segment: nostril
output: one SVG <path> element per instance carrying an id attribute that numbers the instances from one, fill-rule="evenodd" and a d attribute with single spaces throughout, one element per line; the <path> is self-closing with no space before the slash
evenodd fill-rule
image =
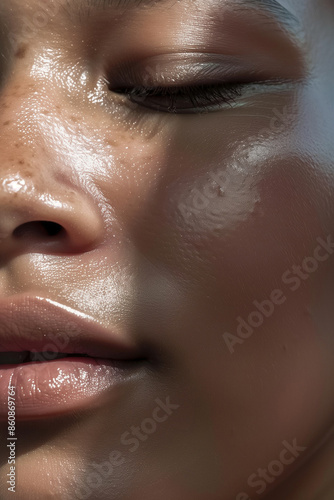
<path id="1" fill-rule="evenodd" d="M 27 237 L 30 238 L 51 237 L 58 236 L 62 233 L 66 233 L 63 227 L 57 223 L 52 222 L 48 221 L 33 221 L 26 223 L 22 224 L 15 229 L 12 235 L 17 238 Z"/>
<path id="2" fill-rule="evenodd" d="M 49 236 L 56 236 L 60 234 L 58 233 L 64 232 L 64 228 L 62 226 L 57 223 L 46 221 L 39 222 L 43 227 Z"/>

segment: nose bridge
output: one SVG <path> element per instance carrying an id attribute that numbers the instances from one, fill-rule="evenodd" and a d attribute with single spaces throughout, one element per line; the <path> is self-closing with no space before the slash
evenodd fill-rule
<path id="1" fill-rule="evenodd" d="M 46 243 L 50 246 L 50 242 L 44 238 L 44 232 L 39 229 L 36 232 L 36 224 L 51 222 L 59 225 L 62 229 L 62 243 L 57 242 L 58 252 L 62 248 L 64 252 L 89 248 L 103 238 L 103 220 L 98 206 L 87 191 L 76 182 L 79 173 L 70 170 L 74 168 L 63 164 L 66 156 L 52 150 L 52 143 L 49 139 L 55 124 L 56 93 L 45 89 L 45 82 L 32 78 L 28 72 L 18 73 L 10 80 L 0 94 L 0 235 L 1 239 L 0 252 L 6 247 L 11 248 L 16 244 L 14 236 L 21 225 L 35 224 L 34 235 L 38 235 L 39 245 L 44 248 Z M 22 251 L 27 240 L 20 238 L 20 247 Z"/>

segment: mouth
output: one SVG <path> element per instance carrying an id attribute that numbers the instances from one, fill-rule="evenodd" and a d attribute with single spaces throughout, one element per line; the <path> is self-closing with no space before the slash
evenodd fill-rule
<path id="1" fill-rule="evenodd" d="M 24 351 L 20 352 L 0 352 L 0 367 L 13 364 L 22 364 L 34 362 L 44 362 L 57 359 L 63 359 L 69 357 L 90 357 L 86 354 L 64 353 L 53 352 L 51 351 L 39 352 Z"/>
<path id="2" fill-rule="evenodd" d="M 102 405 L 115 396 L 115 388 L 127 384 L 141 376 L 147 359 L 142 350 L 123 331 L 104 326 L 93 318 L 65 306 L 44 298 L 22 295 L 0 300 L 0 419 L 6 419 L 8 411 L 8 401 L 9 387 L 15 394 L 16 419 L 36 419 L 88 409 Z"/>

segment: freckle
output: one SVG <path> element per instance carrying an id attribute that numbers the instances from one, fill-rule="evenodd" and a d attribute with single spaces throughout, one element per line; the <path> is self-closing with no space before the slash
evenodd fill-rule
<path id="1" fill-rule="evenodd" d="M 23 160 L 19 160 L 19 162 L 17 162 L 21 165 L 24 165 L 25 163 L 25 161 Z"/>
<path id="2" fill-rule="evenodd" d="M 50 113 L 50 111 L 46 110 L 42 110 L 42 113 L 45 115 L 49 115 Z"/>
<path id="3" fill-rule="evenodd" d="M 20 59 L 24 59 L 26 55 L 28 48 L 28 44 L 21 44 L 18 49 L 16 53 L 15 52 L 15 57 Z"/>
<path id="4" fill-rule="evenodd" d="M 77 118 L 74 116 L 70 116 L 71 121 L 76 122 L 78 122 L 78 118 Z"/>
<path id="5" fill-rule="evenodd" d="M 28 169 L 23 170 L 25 169 L 21 170 L 22 177 L 23 176 L 27 178 L 29 178 L 33 177 L 33 175 L 31 171 Z"/>
<path id="6" fill-rule="evenodd" d="M 2 125 L 6 126 L 10 124 L 10 120 L 8 120 L 2 123 L 4 124 Z"/>
<path id="7" fill-rule="evenodd" d="M 113 146 L 117 146 L 117 141 L 112 139 L 109 139 L 106 141 L 107 145 Z"/>
<path id="8" fill-rule="evenodd" d="M 15 147 L 18 148 L 20 147 L 20 144 L 19 143 L 15 143 Z"/>

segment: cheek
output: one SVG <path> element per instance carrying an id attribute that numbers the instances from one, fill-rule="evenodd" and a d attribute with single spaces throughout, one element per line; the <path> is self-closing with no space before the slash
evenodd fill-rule
<path id="1" fill-rule="evenodd" d="M 263 138 L 264 123 L 245 116 L 240 127 L 228 126 L 221 121 L 219 126 L 188 128 L 176 137 L 166 170 L 168 175 L 154 200 L 154 211 L 147 213 L 145 224 L 133 229 L 134 238 L 142 252 L 153 262 L 167 269 L 177 284 L 179 293 L 176 301 L 165 304 L 166 326 L 161 327 L 161 315 L 157 313 L 155 331 L 162 332 L 159 341 L 174 350 L 198 398 L 202 400 L 211 416 L 205 425 L 214 427 L 218 443 L 223 443 L 222 455 L 227 457 L 232 477 L 236 470 L 240 471 L 240 480 L 244 479 L 256 463 L 262 465 L 271 461 L 283 440 L 295 440 L 310 451 L 318 436 L 326 432 L 333 418 L 333 365 L 334 339 L 330 327 L 333 323 L 331 283 L 334 269 L 334 249 L 325 249 L 328 238 L 332 233 L 334 204 L 330 194 L 334 179 L 331 162 L 324 152 L 329 151 L 326 139 L 315 126 L 308 132 L 302 125 L 307 109 L 303 108 L 300 116 L 295 113 L 290 122 L 276 134 L 272 130 Z M 245 451 L 245 463 L 240 465 L 240 447 Z M 250 132 L 258 140 L 246 140 Z M 314 114 L 311 123 L 315 124 L 319 117 Z M 324 244 L 319 254 L 319 237 Z M 155 300 L 147 294 L 146 301 Z"/>
<path id="2" fill-rule="evenodd" d="M 177 130 L 164 157 L 160 157 L 164 170 L 156 185 L 156 190 L 150 193 L 150 206 L 155 208 L 146 212 L 145 221 L 132 229 L 134 237 L 142 251 L 153 260 L 168 266 L 171 272 L 189 285 L 188 292 L 201 295 L 208 291 L 214 304 L 220 303 L 223 296 L 230 310 L 273 289 L 280 283 L 282 274 L 295 264 L 312 255 L 319 237 L 326 237 L 330 233 L 334 207 L 331 197 L 331 189 L 334 179 L 327 140 L 321 130 L 319 114 L 311 106 L 303 105 L 295 112 L 296 95 L 288 95 L 285 99 L 268 97 L 268 104 L 262 102 L 250 112 L 247 107 L 230 113 L 217 113 L 216 117 L 185 121 Z M 325 277 L 325 265 L 320 267 L 310 282 Z M 311 130 L 303 126 L 305 120 L 313 125 Z M 273 109 L 272 100 L 277 103 Z"/>

